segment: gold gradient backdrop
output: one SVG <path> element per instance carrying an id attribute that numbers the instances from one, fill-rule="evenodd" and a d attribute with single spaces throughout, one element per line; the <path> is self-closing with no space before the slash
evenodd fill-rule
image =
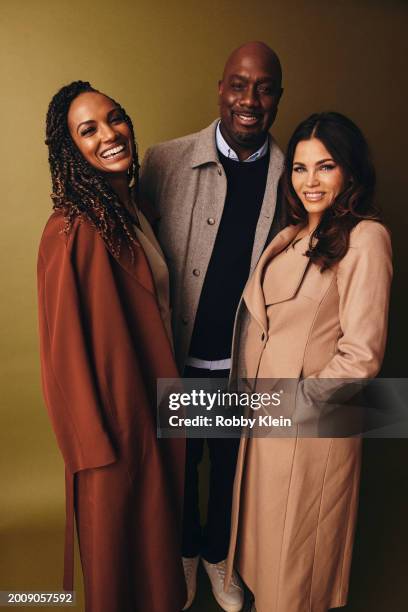
<path id="1" fill-rule="evenodd" d="M 278 52 L 283 63 L 285 89 L 273 134 L 283 148 L 295 125 L 313 111 L 336 110 L 347 114 L 361 126 L 372 146 L 379 177 L 378 195 L 392 231 L 396 266 L 389 348 L 384 371 L 388 376 L 406 376 L 406 305 L 405 289 L 407 244 L 406 183 L 407 30 L 407 2 L 394 0 L 274 0 L 237 2 L 232 0 L 180 1 L 124 0 L 91 2 L 74 0 L 0 0 L 1 123 L 0 168 L 2 186 L 1 225 L 1 386 L 2 394 L 0 438 L 1 518 L 0 589 L 58 589 L 62 563 L 63 509 L 63 468 L 41 397 L 37 334 L 36 289 L 36 255 L 41 232 L 51 208 L 47 152 L 44 143 L 44 118 L 49 100 L 59 87 L 75 79 L 90 80 L 94 86 L 120 100 L 134 120 L 141 155 L 151 144 L 201 129 L 217 116 L 217 84 L 227 55 L 235 46 L 252 39 L 264 40 Z M 394 545 L 402 538 L 394 530 L 379 549 L 366 544 L 378 528 L 374 522 L 372 534 L 362 516 L 362 543 L 357 545 L 355 566 L 365 581 L 360 589 L 355 578 L 352 610 L 398 610 L 402 568 Z M 393 499 L 394 514 L 383 520 L 402 528 L 402 500 L 406 492 L 406 442 L 371 442 L 366 494 L 371 511 L 383 497 L 380 486 L 391 482 L 388 493 Z M 377 581 L 375 555 L 383 562 L 392 557 L 393 580 Z M 371 587 L 363 566 L 373 570 L 377 587 Z M 196 610 L 218 609 L 206 604 L 198 602 Z"/>

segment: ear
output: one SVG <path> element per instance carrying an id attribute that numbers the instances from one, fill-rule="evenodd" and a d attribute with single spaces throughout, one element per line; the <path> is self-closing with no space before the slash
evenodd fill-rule
<path id="1" fill-rule="evenodd" d="M 218 93 L 220 96 L 223 92 L 223 81 L 222 79 L 218 81 Z"/>

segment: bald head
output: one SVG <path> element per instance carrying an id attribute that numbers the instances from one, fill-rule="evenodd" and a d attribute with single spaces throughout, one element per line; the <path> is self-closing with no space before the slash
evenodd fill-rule
<path id="1" fill-rule="evenodd" d="M 221 131 L 225 139 L 241 160 L 246 159 L 264 143 L 269 129 L 275 119 L 280 98 L 282 94 L 282 73 L 280 61 L 276 53 L 264 43 L 255 41 L 246 43 L 234 50 L 228 58 L 225 65 L 222 78 L 219 82 L 219 102 L 221 122 Z"/>
<path id="2" fill-rule="evenodd" d="M 227 59 L 224 69 L 222 79 L 224 80 L 225 77 L 237 63 L 239 64 L 246 60 L 248 56 L 252 59 L 262 64 L 266 71 L 273 75 L 280 87 L 282 80 L 282 71 L 280 61 L 276 52 L 263 42 L 259 41 L 254 41 L 245 43 L 234 50 Z"/>

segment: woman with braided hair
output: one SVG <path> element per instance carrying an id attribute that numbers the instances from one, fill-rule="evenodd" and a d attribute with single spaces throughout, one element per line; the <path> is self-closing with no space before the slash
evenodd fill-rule
<path id="1" fill-rule="evenodd" d="M 157 440 L 155 416 L 156 379 L 176 377 L 169 318 L 167 269 L 160 249 L 147 222 L 134 203 L 137 182 L 138 160 L 132 122 L 121 106 L 86 82 L 77 81 L 61 89 L 52 99 L 47 114 L 46 133 L 53 190 L 52 197 L 54 211 L 45 228 L 39 249 L 38 276 L 41 363 L 44 396 L 66 468 L 67 523 L 66 528 L 64 589 L 73 589 L 73 525 L 75 512 L 83 573 L 87 612 L 178 612 L 183 606 L 186 596 L 180 553 L 179 531 L 184 469 L 184 446 L 181 440 Z"/>

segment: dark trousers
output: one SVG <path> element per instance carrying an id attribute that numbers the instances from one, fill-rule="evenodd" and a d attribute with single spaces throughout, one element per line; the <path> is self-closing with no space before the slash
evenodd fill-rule
<path id="1" fill-rule="evenodd" d="M 238 449 L 240 440 L 236 438 L 210 438 L 206 439 L 188 438 L 186 446 L 185 489 L 184 502 L 182 552 L 184 557 L 193 557 L 201 554 L 209 563 L 216 563 L 226 558 L 229 544 L 231 517 L 232 495 Z M 205 441 L 208 445 L 210 464 L 209 493 L 206 525 L 203 530 L 200 523 L 199 502 L 199 468 L 203 455 Z M 229 370 L 217 370 L 213 371 L 195 368 L 187 366 L 183 376 L 187 378 L 228 378 Z"/>

